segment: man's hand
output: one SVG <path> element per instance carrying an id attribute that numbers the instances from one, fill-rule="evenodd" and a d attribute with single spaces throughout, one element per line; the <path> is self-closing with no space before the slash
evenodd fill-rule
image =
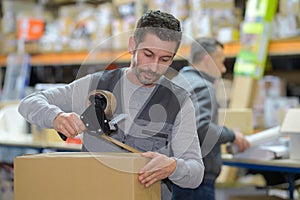
<path id="1" fill-rule="evenodd" d="M 174 172 L 176 168 L 176 161 L 174 158 L 170 158 L 164 155 L 154 152 L 146 152 L 141 154 L 143 156 L 151 159 L 139 172 L 139 176 L 138 178 L 141 183 L 146 187 L 148 187 L 154 183 L 161 180 L 166 178 Z"/>
<path id="2" fill-rule="evenodd" d="M 239 150 L 239 152 L 243 152 L 244 151 L 248 148 L 250 147 L 250 145 L 248 141 L 244 136 L 243 134 L 237 131 L 235 131 L 235 137 L 234 144 L 236 144 L 238 146 Z"/>
<path id="3" fill-rule="evenodd" d="M 61 113 L 57 115 L 53 122 L 53 126 L 55 130 L 62 133 L 67 137 L 73 138 L 77 136 L 79 134 L 83 132 L 86 128 L 84 124 L 76 113 Z"/>

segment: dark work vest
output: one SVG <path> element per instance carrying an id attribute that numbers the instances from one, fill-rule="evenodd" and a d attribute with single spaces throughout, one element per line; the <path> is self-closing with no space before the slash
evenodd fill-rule
<path id="1" fill-rule="evenodd" d="M 116 133 L 112 133 L 110 136 L 124 143 L 141 151 L 156 151 L 169 156 L 173 156 L 170 143 L 171 143 L 173 127 L 175 122 L 176 117 L 188 95 L 186 91 L 165 78 L 164 77 L 160 83 L 156 85 L 152 93 L 146 102 L 136 116 L 134 122 L 135 129 L 138 129 L 141 134 L 132 135 L 130 134 L 125 134 L 120 128 Z M 117 106 L 114 115 L 115 116 L 122 113 L 123 98 L 122 91 L 122 76 L 124 73 L 123 69 L 116 69 L 92 74 L 92 81 L 90 87 L 90 91 L 97 89 L 111 91 L 117 99 Z M 164 110 L 166 116 L 163 121 L 158 120 L 151 118 L 151 108 L 157 105 Z"/>

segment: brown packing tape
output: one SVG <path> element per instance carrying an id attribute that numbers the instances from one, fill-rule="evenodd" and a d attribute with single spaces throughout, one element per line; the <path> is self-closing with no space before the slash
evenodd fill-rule
<path id="1" fill-rule="evenodd" d="M 108 141 L 111 142 L 116 145 L 129 151 L 129 152 L 136 153 L 140 153 L 142 152 L 134 148 L 119 141 L 113 138 L 112 138 L 105 134 L 103 134 L 102 137 Z"/>
<path id="2" fill-rule="evenodd" d="M 92 95 L 96 95 L 98 94 L 102 95 L 106 98 L 107 104 L 107 105 L 104 111 L 107 117 L 112 117 L 116 109 L 116 102 L 117 104 L 115 96 L 110 92 L 105 90 L 94 90 L 89 93 L 88 98 Z M 89 102 L 87 99 L 87 103 Z"/>
<path id="3" fill-rule="evenodd" d="M 114 95 L 110 92 L 105 90 L 93 90 L 93 91 L 89 93 L 88 97 L 90 97 L 92 95 L 103 95 L 105 98 L 107 102 L 107 105 L 104 111 L 105 113 L 108 117 L 112 117 L 114 112 L 115 112 L 116 106 L 116 99 Z M 105 134 L 102 134 L 102 137 L 108 141 L 112 143 L 133 153 L 142 153 L 136 149 L 121 142 L 117 140 L 112 138 Z"/>

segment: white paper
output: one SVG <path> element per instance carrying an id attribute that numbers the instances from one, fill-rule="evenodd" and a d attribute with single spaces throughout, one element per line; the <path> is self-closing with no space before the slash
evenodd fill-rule
<path id="1" fill-rule="evenodd" d="M 281 133 L 280 132 L 280 126 L 278 126 L 271 128 L 254 134 L 247 136 L 246 137 L 246 138 L 250 144 L 250 148 L 258 146 L 264 143 L 275 139 L 279 137 Z M 235 154 L 239 152 L 238 147 L 237 145 L 233 144 L 228 149 L 230 153 Z"/>

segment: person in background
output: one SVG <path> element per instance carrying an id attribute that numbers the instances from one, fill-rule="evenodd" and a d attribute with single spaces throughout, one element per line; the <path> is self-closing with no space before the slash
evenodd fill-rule
<path id="1" fill-rule="evenodd" d="M 222 162 L 221 157 L 221 144 L 231 142 L 237 145 L 240 151 L 246 150 L 249 146 L 249 144 L 242 133 L 230 129 L 224 126 L 218 126 L 218 113 L 219 105 L 217 101 L 216 92 L 214 85 L 215 79 L 220 79 L 222 74 L 226 72 L 226 68 L 224 64 L 225 57 L 222 44 L 213 38 L 197 38 L 191 46 L 190 59 L 191 66 L 186 66 L 181 69 L 176 77 L 171 80 L 183 87 L 190 93 L 196 112 L 196 119 L 198 136 L 199 138 L 205 167 L 205 171 L 203 181 L 199 187 L 195 189 L 188 189 L 175 186 L 175 190 L 174 193 L 177 198 L 186 196 L 186 199 L 200 199 L 211 200 L 215 199 L 215 181 L 219 174 L 220 174 Z"/>
<path id="2" fill-rule="evenodd" d="M 68 137 L 75 137 L 83 132 L 83 151 L 96 152 L 127 152 L 124 149 L 100 137 L 89 133 L 79 117 L 87 107 L 88 94 L 95 89 L 110 91 L 116 98 L 117 104 L 115 114 L 125 114 L 126 118 L 118 124 L 118 130 L 109 136 L 142 152 L 141 155 L 152 159 L 139 172 L 138 180 L 147 188 L 156 182 L 162 180 L 162 200 L 171 199 L 170 186 L 177 185 L 184 188 L 197 188 L 203 179 L 204 167 L 201 155 L 201 151 L 196 128 L 195 111 L 191 100 L 187 92 L 170 81 L 164 75 L 172 62 L 181 42 L 182 33 L 180 23 L 173 15 L 156 10 L 146 12 L 138 21 L 133 36 L 129 37 L 128 51 L 132 55 L 130 66 L 113 70 L 102 71 L 87 75 L 65 86 L 34 93 L 24 98 L 19 105 L 19 112 L 31 123 L 43 127 L 52 128 Z"/>

